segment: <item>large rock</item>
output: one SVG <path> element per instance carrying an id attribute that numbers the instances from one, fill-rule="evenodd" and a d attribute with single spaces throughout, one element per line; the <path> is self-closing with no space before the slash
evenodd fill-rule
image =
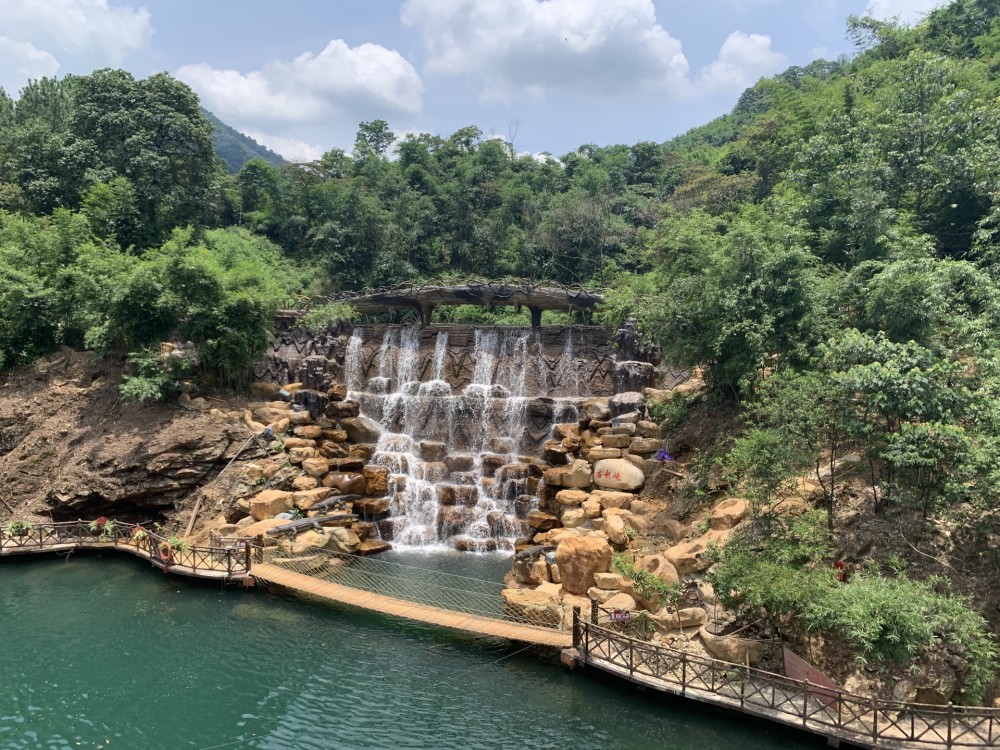
<path id="1" fill-rule="evenodd" d="M 545 481 L 547 485 L 552 486 L 570 488 L 582 488 L 589 487 L 592 482 L 591 469 L 590 464 L 582 459 L 578 459 L 569 465 L 555 467 L 549 469 L 544 472 Z"/>
<path id="2" fill-rule="evenodd" d="M 554 627 L 559 625 L 563 618 L 561 605 L 556 597 L 547 590 L 535 590 L 526 588 L 516 589 L 508 588 L 501 591 L 502 607 L 505 614 L 513 619 L 543 626 Z"/>
<path id="3" fill-rule="evenodd" d="M 341 424 L 342 428 L 346 431 L 349 439 L 355 443 L 377 443 L 383 429 L 373 420 L 365 416 L 356 416 L 350 418 L 342 419 Z M 347 402 L 337 402 L 340 403 L 349 403 Z"/>
<path id="4" fill-rule="evenodd" d="M 635 568 L 651 573 L 667 584 L 675 584 L 679 582 L 679 576 L 677 571 L 673 564 L 665 555 L 657 554 L 638 557 L 635 562 Z"/>
<path id="5" fill-rule="evenodd" d="M 633 611 L 637 609 L 637 602 L 633 597 L 626 593 L 618 592 L 603 602 L 602 607 L 611 610 L 618 610 Z"/>
<path id="6" fill-rule="evenodd" d="M 317 503 L 328 498 L 333 494 L 333 489 L 320 487 L 296 492 L 293 495 L 293 502 L 295 507 L 304 512 L 308 511 Z"/>
<path id="7" fill-rule="evenodd" d="M 706 627 L 702 627 L 699 632 L 702 641 L 707 651 L 716 658 L 730 663 L 754 666 L 760 660 L 764 652 L 764 644 L 757 641 L 747 640 L 732 636 L 718 636 L 709 632 Z"/>
<path id="8" fill-rule="evenodd" d="M 648 455 L 656 453 L 662 446 L 661 441 L 657 438 L 633 437 L 628 445 L 629 452 L 636 455 Z"/>
<path id="9" fill-rule="evenodd" d="M 646 406 L 643 394 L 636 391 L 626 391 L 628 392 L 618 393 L 611 397 L 608 405 L 612 416 L 622 415 L 631 412 L 636 412 L 641 419 L 646 413 Z"/>
<path id="10" fill-rule="evenodd" d="M 727 530 L 733 528 L 747 517 L 749 509 L 748 503 L 745 499 L 739 498 L 728 498 L 717 505 L 714 509 L 711 515 L 711 528 L 714 530 Z"/>
<path id="11" fill-rule="evenodd" d="M 608 399 L 604 398 L 597 398 L 584 401 L 581 408 L 583 415 L 590 420 L 597 420 L 602 421 L 610 419 L 611 415 L 611 411 L 609 407 Z"/>
<path id="12" fill-rule="evenodd" d="M 300 555 L 312 549 L 325 547 L 329 540 L 325 532 L 314 530 L 307 530 L 297 534 L 294 539 L 290 538 L 283 538 L 277 543 L 284 553 L 294 555 Z"/>
<path id="13" fill-rule="evenodd" d="M 624 459 L 605 459 L 596 462 L 594 466 L 594 483 L 600 487 L 621 490 L 635 490 L 641 487 L 645 479 L 643 471 L 630 462 Z"/>
<path id="14" fill-rule="evenodd" d="M 289 449 L 288 453 L 288 460 L 294 464 L 300 464 L 309 459 L 317 457 L 319 453 L 317 449 L 313 447 L 297 447 Z"/>
<path id="15" fill-rule="evenodd" d="M 601 537 L 578 537 L 562 539 L 558 544 L 555 554 L 556 563 L 559 568 L 563 586 L 568 592 L 579 595 L 585 595 L 588 589 L 595 585 L 594 574 L 608 572 L 612 561 L 613 551 L 610 545 Z"/>
<path id="16" fill-rule="evenodd" d="M 373 465 L 366 465 L 362 471 L 366 485 L 366 491 L 368 495 L 377 496 L 384 495 L 388 492 L 389 474 L 389 470 L 387 466 Z"/>
<path id="17" fill-rule="evenodd" d="M 588 495 L 586 492 L 575 489 L 565 489 L 557 492 L 556 499 L 561 505 L 574 507 L 579 506 L 587 499 Z"/>
<path id="18" fill-rule="evenodd" d="M 279 513 L 289 510 L 293 507 L 293 493 L 279 490 L 264 490 L 250 500 L 250 515 L 257 521 L 272 518 Z"/>
<path id="19" fill-rule="evenodd" d="M 239 529 L 237 533 L 239 537 L 253 538 L 264 535 L 269 529 L 289 523 L 283 519 L 268 518 L 263 520 L 254 522 Z"/>
<path id="20" fill-rule="evenodd" d="M 560 519 L 554 516 L 538 510 L 532 510 L 527 515 L 527 522 L 530 527 L 540 532 L 547 532 L 559 526 L 560 524 Z"/>
<path id="21" fill-rule="evenodd" d="M 604 517 L 604 525 L 603 529 L 607 535 L 610 543 L 619 546 L 627 545 L 629 540 L 627 529 L 624 519 L 619 515 L 606 515 Z"/>
<path id="22" fill-rule="evenodd" d="M 584 525 L 589 520 L 584 510 L 578 507 L 572 507 L 564 510 L 560 518 L 563 527 L 568 528 L 576 528 Z"/>
<path id="23" fill-rule="evenodd" d="M 348 528 L 341 527 L 337 527 L 328 530 L 328 540 L 325 545 L 327 549 L 344 553 L 351 554 L 355 553 L 361 545 L 361 540 L 355 532 Z"/>
<path id="24" fill-rule="evenodd" d="M 353 494 L 364 495 L 366 491 L 366 484 L 364 476 L 356 473 L 330 472 L 323 477 L 322 484 L 325 487 L 332 488 L 338 490 L 340 494 L 345 495 Z"/>
<path id="25" fill-rule="evenodd" d="M 303 460 L 301 466 L 306 475 L 316 478 L 320 478 L 328 472 L 330 467 L 328 459 L 317 456 Z"/>
<path id="26" fill-rule="evenodd" d="M 704 556 L 708 549 L 708 545 L 701 539 L 679 544 L 669 548 L 663 554 L 674 567 L 679 575 L 685 575 L 708 567 L 708 563 Z"/>
<path id="27" fill-rule="evenodd" d="M 627 492 L 606 490 L 595 490 L 589 495 L 590 499 L 598 501 L 602 508 L 615 508 L 630 509 L 632 503 L 635 499 L 635 495 Z"/>
<path id="28" fill-rule="evenodd" d="M 335 401 L 328 404 L 325 410 L 325 415 L 329 418 L 334 420 L 339 419 L 343 421 L 350 419 L 358 418 L 360 411 L 360 405 L 355 401 L 345 401 Z"/>
<path id="29" fill-rule="evenodd" d="M 666 632 L 674 630 L 690 628 L 700 628 L 707 623 L 707 611 L 700 607 L 692 607 L 673 612 L 663 609 L 652 615 L 651 618 L 658 630 Z"/>

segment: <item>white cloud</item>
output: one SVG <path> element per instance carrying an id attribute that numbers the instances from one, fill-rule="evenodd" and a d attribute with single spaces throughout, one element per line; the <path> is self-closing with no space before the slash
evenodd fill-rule
<path id="1" fill-rule="evenodd" d="M 518 92 L 540 97 L 549 92 L 568 92 L 578 94 L 627 94 L 652 87 L 677 93 L 687 86 L 688 63 L 677 40 L 658 24 L 652 0 L 509 0 L 505 2 L 479 2 L 475 0 L 405 0 L 401 12 L 403 22 L 421 34 L 429 53 L 426 71 L 447 74 L 472 74 L 481 80 L 483 98 L 509 100 Z"/>
<path id="2" fill-rule="evenodd" d="M 898 17 L 903 23 L 912 24 L 917 22 L 930 11 L 943 4 L 944 0 L 869 0 L 864 12 L 880 19 L 886 20 Z"/>
<path id="3" fill-rule="evenodd" d="M 331 41 L 318 55 L 307 51 L 291 60 L 272 61 L 258 70 L 245 73 L 229 69 L 219 69 L 203 64 L 181 66 L 175 76 L 191 86 L 200 96 L 204 105 L 223 119 L 243 126 L 290 123 L 315 123 L 338 117 L 348 117 L 355 122 L 372 117 L 371 111 L 386 115 L 418 112 L 422 105 L 423 84 L 413 66 L 396 51 L 373 44 L 363 44 L 352 48 L 340 39 Z"/>
<path id="4" fill-rule="evenodd" d="M 29 43 L 16 41 L 0 35 L 0 84 L 8 95 L 15 96 L 28 80 L 53 75 L 58 71 L 60 64 L 50 53 L 38 49 Z"/>
<path id="5" fill-rule="evenodd" d="M 755 34 L 745 34 L 740 31 L 733 31 L 722 44 L 718 58 L 700 71 L 698 79 L 701 87 L 713 91 L 725 91 L 736 92 L 741 91 L 758 80 L 763 75 L 774 73 L 787 65 L 787 57 L 771 49 L 771 38 L 765 35 Z"/>
<path id="6" fill-rule="evenodd" d="M 153 32 L 148 10 L 121 6 L 112 6 L 105 0 L 3 0 L 0 4 L 0 27 L 7 38 L 30 44 L 41 50 L 46 50 L 57 55 L 68 54 L 85 58 L 95 65 L 117 65 L 128 55 L 145 45 Z"/>
<path id="7" fill-rule="evenodd" d="M 247 131 L 246 134 L 261 144 L 269 148 L 291 162 L 305 162 L 316 161 L 327 151 L 321 147 L 293 137 L 283 137 L 255 131 Z"/>

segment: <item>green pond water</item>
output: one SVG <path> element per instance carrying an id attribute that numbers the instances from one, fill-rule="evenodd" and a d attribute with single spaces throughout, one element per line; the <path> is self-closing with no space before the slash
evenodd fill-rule
<path id="1" fill-rule="evenodd" d="M 648 692 L 585 670 L 569 671 L 552 658 L 502 641 L 457 635 L 452 632 L 263 591 L 224 589 L 166 575 L 126 555 L 112 554 L 4 560 L 0 563 L 0 748 L 116 748 L 140 750 L 227 748 L 270 750 L 350 748 L 658 748 L 706 750 L 735 747 L 745 750 L 821 747 L 821 743 L 783 729 Z M 473 576 L 499 578 L 507 563 L 497 557 L 457 556 L 395 556 L 395 560 Z"/>

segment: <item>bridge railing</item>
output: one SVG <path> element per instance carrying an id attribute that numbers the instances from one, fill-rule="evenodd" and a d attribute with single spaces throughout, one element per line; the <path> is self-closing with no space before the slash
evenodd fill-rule
<path id="1" fill-rule="evenodd" d="M 937 748 L 1000 747 L 1000 709 L 948 705 L 942 706 L 890 701 L 860 696 L 753 668 L 696 655 L 637 639 L 581 618 L 576 611 L 573 620 L 574 645 L 586 661 L 608 664 L 639 682 L 665 683 L 666 687 L 683 696 L 697 698 L 788 724 L 797 725 L 818 733 L 868 745 L 892 747 Z"/>
<path id="2" fill-rule="evenodd" d="M 188 568 L 195 572 L 210 571 L 217 573 L 224 572 L 229 576 L 247 574 L 252 564 L 252 550 L 249 540 L 235 540 L 228 546 L 207 546 L 189 545 L 171 537 L 164 536 L 140 524 L 126 523 L 109 519 L 99 519 L 95 521 L 77 521 L 46 523 L 24 523 L 12 522 L 0 527 L 0 551 L 6 553 L 40 551 L 58 547 L 95 548 L 110 545 L 133 552 L 150 559 L 164 567 L 177 566 Z"/>
<path id="3" fill-rule="evenodd" d="M 322 549 L 311 549 L 297 556 L 274 546 L 259 548 L 265 562 L 306 575 L 359 590 L 390 597 L 399 600 L 464 614 L 527 625 L 568 631 L 572 623 L 572 610 L 554 603 L 537 606 L 522 606 L 505 601 L 502 594 L 506 587 L 503 583 L 468 577 L 420 567 Z"/>

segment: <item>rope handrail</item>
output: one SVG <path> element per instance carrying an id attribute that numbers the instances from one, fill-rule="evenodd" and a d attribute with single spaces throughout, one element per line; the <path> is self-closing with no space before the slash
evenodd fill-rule
<path id="1" fill-rule="evenodd" d="M 692 698 L 707 693 L 714 697 L 716 703 L 774 719 L 777 712 L 785 723 L 800 725 L 819 733 L 856 741 L 861 738 L 875 743 L 890 742 L 895 746 L 937 748 L 982 747 L 1000 747 L 1000 708 L 924 704 L 866 697 L 751 667 L 693 654 L 635 638 L 583 619 L 574 614 L 574 645 L 589 664 L 607 663 L 639 681 L 666 683 Z"/>
<path id="2" fill-rule="evenodd" d="M 263 562 L 318 579 L 402 601 L 489 619 L 564 630 L 568 630 L 571 624 L 568 609 L 560 603 L 535 608 L 513 606 L 503 598 L 504 584 L 420 567 L 385 561 L 324 549 L 313 548 L 297 556 L 276 546 L 263 549 Z"/>

